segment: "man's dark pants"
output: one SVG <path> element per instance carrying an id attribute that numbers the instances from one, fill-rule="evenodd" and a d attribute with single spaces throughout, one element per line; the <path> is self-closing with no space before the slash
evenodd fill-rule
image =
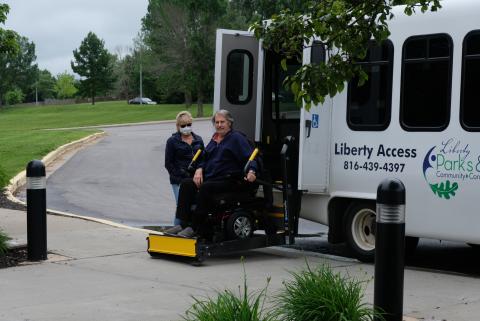
<path id="1" fill-rule="evenodd" d="M 230 193 L 234 194 L 240 192 L 247 191 L 250 187 L 247 183 L 237 180 L 229 179 L 204 181 L 202 185 L 198 188 L 191 178 L 182 181 L 179 192 L 178 203 L 176 213 L 176 217 L 182 221 L 182 227 L 191 226 L 194 230 L 200 234 L 205 231 L 206 227 L 204 226 L 209 212 L 214 206 L 213 200 L 215 195 L 222 193 Z M 195 209 L 192 214 L 191 208 L 193 204 L 197 204 Z"/>

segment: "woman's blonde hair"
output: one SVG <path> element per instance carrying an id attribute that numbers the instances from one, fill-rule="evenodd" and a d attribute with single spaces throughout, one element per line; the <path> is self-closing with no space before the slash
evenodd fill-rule
<path id="1" fill-rule="evenodd" d="M 190 112 L 186 111 L 182 111 L 178 113 L 176 117 L 176 126 L 178 131 L 180 124 L 180 123 L 182 119 L 184 119 L 188 122 L 192 122 L 193 120 L 193 118 Z"/>

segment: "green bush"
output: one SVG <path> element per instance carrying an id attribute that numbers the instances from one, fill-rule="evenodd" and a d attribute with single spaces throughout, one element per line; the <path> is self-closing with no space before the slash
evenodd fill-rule
<path id="1" fill-rule="evenodd" d="M 267 285 L 263 290 L 249 293 L 246 280 L 246 276 L 244 274 L 244 281 L 243 290 L 239 289 L 239 293 L 237 294 L 230 290 L 226 290 L 217 293 L 217 298 L 198 299 L 194 297 L 194 304 L 186 312 L 182 320 L 191 321 L 276 321 L 264 308 L 269 279 Z"/>
<path id="2" fill-rule="evenodd" d="M 7 249 L 7 242 L 10 238 L 1 230 L 0 231 L 0 256 L 2 256 L 6 253 Z"/>
<path id="3" fill-rule="evenodd" d="M 323 265 L 312 271 L 307 264 L 307 270 L 296 273 L 292 272 L 293 280 L 284 282 L 284 288 L 275 298 L 275 312 L 279 320 L 292 321 L 361 321 L 374 320 L 374 316 L 383 319 L 381 314 L 377 312 L 369 305 L 362 303 L 363 295 L 363 285 L 366 281 L 359 281 L 343 276 L 339 273 L 334 273 L 329 266 Z"/>
<path id="4" fill-rule="evenodd" d="M 7 175 L 2 167 L 0 165 L 0 194 L 2 191 L 3 187 L 4 187 L 8 184 L 9 180 Z"/>
<path id="5" fill-rule="evenodd" d="M 24 101 L 25 97 L 25 96 L 21 90 L 22 89 L 17 88 L 16 89 L 6 92 L 5 96 L 5 100 L 8 106 L 9 105 L 13 105 L 18 104 Z"/>

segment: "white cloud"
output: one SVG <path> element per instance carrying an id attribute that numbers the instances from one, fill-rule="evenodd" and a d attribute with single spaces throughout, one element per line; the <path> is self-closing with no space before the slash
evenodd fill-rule
<path id="1" fill-rule="evenodd" d="M 101 39 L 105 40 L 105 46 L 111 53 L 115 53 L 118 47 L 127 47 L 133 45 L 133 40 L 141 29 L 141 19 L 146 15 L 148 0 L 35 0 L 31 1 L 23 0 L 0 0 L 1 3 L 6 3 L 10 6 L 10 10 L 5 27 L 16 31 L 35 43 L 36 47 L 37 61 L 40 69 L 47 69 L 55 75 L 66 70 L 71 73 L 70 62 L 73 58 L 72 51 L 78 47 L 89 31 L 93 32 Z"/>

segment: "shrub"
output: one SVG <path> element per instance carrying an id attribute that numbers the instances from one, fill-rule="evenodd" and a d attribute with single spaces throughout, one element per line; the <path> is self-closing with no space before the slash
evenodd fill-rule
<path id="1" fill-rule="evenodd" d="M 23 102 L 25 96 L 21 90 L 22 89 L 17 88 L 16 89 L 6 92 L 5 96 L 5 100 L 8 106 L 9 105 L 14 105 Z"/>
<path id="2" fill-rule="evenodd" d="M 279 320 L 298 321 L 361 321 L 374 320 L 374 316 L 383 320 L 382 315 L 370 306 L 362 302 L 363 296 L 363 284 L 366 281 L 359 281 L 343 276 L 339 273 L 334 273 L 329 266 L 323 265 L 312 271 L 307 264 L 307 269 L 297 273 L 292 272 L 293 280 L 284 282 L 284 288 L 275 298 L 276 313 Z"/>
<path id="3" fill-rule="evenodd" d="M 8 184 L 9 180 L 7 175 L 2 167 L 0 165 L 0 194 L 2 191 L 3 187 L 4 187 Z"/>
<path id="4" fill-rule="evenodd" d="M 1 230 L 0 231 L 0 256 L 2 256 L 6 253 L 7 249 L 7 242 L 10 238 Z"/>
<path id="5" fill-rule="evenodd" d="M 246 280 L 246 275 L 244 275 L 243 291 L 239 288 L 239 293 L 237 294 L 230 290 L 226 290 L 217 293 L 217 298 L 198 299 L 194 297 L 194 304 L 186 312 L 182 320 L 191 321 L 275 321 L 274 317 L 264 309 L 264 306 L 269 279 L 267 281 L 267 285 L 263 290 L 249 293 Z"/>

